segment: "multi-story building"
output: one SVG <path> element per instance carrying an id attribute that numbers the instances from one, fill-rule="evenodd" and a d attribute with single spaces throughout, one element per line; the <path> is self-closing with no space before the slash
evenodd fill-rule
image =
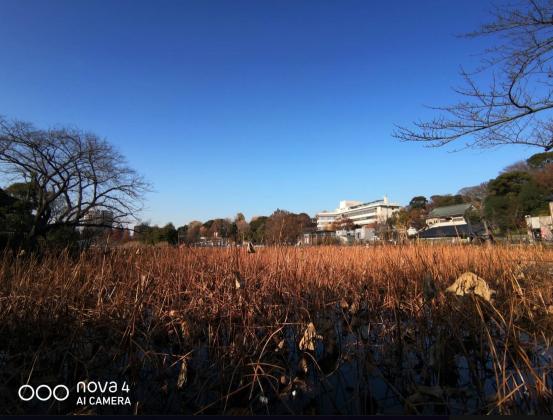
<path id="1" fill-rule="evenodd" d="M 369 226 L 373 227 L 380 223 L 385 223 L 392 215 L 392 214 L 400 209 L 400 205 L 388 201 L 387 196 L 382 199 L 370 202 L 351 201 L 347 200 L 341 201 L 339 207 L 333 211 L 324 211 L 320 212 L 316 215 L 317 225 L 317 231 L 332 230 L 334 223 L 344 219 L 350 219 L 356 227 Z"/>
<path id="2" fill-rule="evenodd" d="M 96 209 L 92 209 L 84 216 L 84 225 L 92 228 L 101 229 L 111 229 L 114 224 L 114 212 L 107 210 Z"/>

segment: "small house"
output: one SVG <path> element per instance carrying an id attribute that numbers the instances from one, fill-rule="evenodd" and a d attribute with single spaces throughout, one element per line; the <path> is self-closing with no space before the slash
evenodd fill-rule
<path id="1" fill-rule="evenodd" d="M 435 208 L 429 214 L 426 220 L 427 227 L 419 232 L 416 236 L 420 239 L 431 240 L 442 240 L 446 239 L 459 240 L 469 240 L 484 233 L 482 224 L 470 224 L 466 217 L 467 212 L 473 209 L 472 205 L 468 203 L 459 204 Z"/>

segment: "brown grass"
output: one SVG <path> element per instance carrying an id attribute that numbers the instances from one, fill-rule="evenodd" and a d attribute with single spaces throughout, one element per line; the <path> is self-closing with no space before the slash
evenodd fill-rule
<path id="1" fill-rule="evenodd" d="M 19 256 L 5 252 L 0 265 L 0 414 L 39 413 L 259 413 L 552 413 L 553 250 L 534 247 L 420 246 L 265 248 L 252 255 L 239 248 L 215 249 L 152 248 L 88 251 L 80 255 Z M 76 407 L 74 397 L 61 404 L 19 401 L 17 390 L 21 384 L 61 383 L 71 387 L 84 379 L 125 381 L 130 385 L 132 407 Z M 455 296 L 444 291 L 459 275 L 469 270 L 483 278 L 496 293 L 491 303 L 474 295 Z M 305 331 L 311 321 L 315 329 Z"/>

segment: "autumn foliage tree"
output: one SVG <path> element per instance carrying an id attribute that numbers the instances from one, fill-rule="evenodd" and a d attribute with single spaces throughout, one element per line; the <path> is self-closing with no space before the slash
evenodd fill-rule
<path id="1" fill-rule="evenodd" d="M 295 244 L 300 238 L 302 234 L 309 230 L 313 229 L 314 225 L 310 217 L 305 213 L 296 214 L 283 210 L 278 209 L 267 219 L 266 230 L 266 242 L 269 244 Z"/>
<path id="2" fill-rule="evenodd" d="M 339 218 L 335 220 L 332 224 L 332 230 L 341 230 L 350 231 L 355 229 L 355 224 L 351 218 L 347 217 L 339 217 Z"/>
<path id="3" fill-rule="evenodd" d="M 418 230 L 422 229 L 425 225 L 425 220 L 429 210 L 430 204 L 425 196 L 416 196 L 411 199 L 409 205 L 401 209 L 393 214 L 389 221 L 389 224 L 399 230 L 407 230 L 408 228 L 412 227 Z"/>

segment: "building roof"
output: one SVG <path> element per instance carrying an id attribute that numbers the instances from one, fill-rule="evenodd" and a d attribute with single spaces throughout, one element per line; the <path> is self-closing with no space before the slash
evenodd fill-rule
<path id="1" fill-rule="evenodd" d="M 349 212 L 349 211 L 365 207 L 369 208 L 374 207 L 395 207 L 399 209 L 400 205 L 396 203 L 390 202 L 386 196 L 385 198 L 368 202 L 362 202 L 349 200 L 344 200 L 340 202 L 340 207 L 332 211 L 323 210 L 323 211 L 317 213 L 316 216 L 337 215 Z M 352 205 L 346 205 L 343 203 L 349 203 Z M 351 204 L 352 203 L 357 203 L 355 204 Z"/>
<path id="2" fill-rule="evenodd" d="M 464 215 L 467 210 L 473 206 L 469 203 L 462 203 L 464 204 L 459 204 L 441 207 L 438 207 L 432 210 L 429 215 L 429 218 L 449 217 L 460 216 Z"/>
<path id="3" fill-rule="evenodd" d="M 448 237 L 453 238 L 457 237 L 464 238 L 475 235 L 479 235 L 483 233 L 483 226 L 479 224 L 470 225 L 468 224 L 459 225 L 441 226 L 431 227 L 419 232 L 417 236 L 424 239 L 439 238 L 446 238 Z"/>

